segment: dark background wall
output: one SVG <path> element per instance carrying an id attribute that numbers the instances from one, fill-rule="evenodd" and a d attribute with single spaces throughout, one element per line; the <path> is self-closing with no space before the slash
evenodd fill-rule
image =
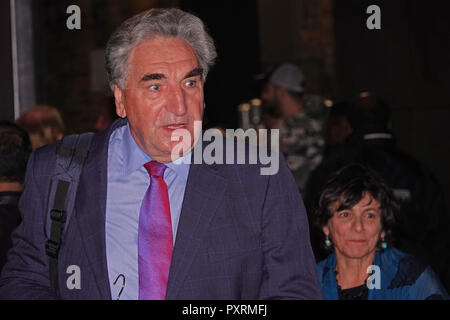
<path id="1" fill-rule="evenodd" d="M 211 72 L 206 84 L 205 98 L 207 107 L 205 111 L 206 120 L 213 124 L 220 124 L 227 128 L 237 127 L 236 109 L 239 104 L 252 98 L 259 96 L 256 84 L 253 78 L 261 70 L 260 61 L 260 51 L 258 31 L 259 30 L 258 19 L 257 0 L 233 1 L 181 0 L 180 7 L 199 16 L 205 22 L 211 35 L 215 41 L 218 57 L 217 63 Z"/>
<path id="2" fill-rule="evenodd" d="M 0 108 L 0 119 L 5 120 L 14 120 L 14 111 L 13 84 L 12 67 L 11 44 L 11 31 L 10 8 L 9 1 L 0 1 L 0 44 L 1 42 L 0 51 L 0 70 L 2 70 L 2 79 L 0 83 L 0 96 L 2 100 Z"/>
<path id="3" fill-rule="evenodd" d="M 385 1 L 350 0 L 336 0 L 334 4 L 335 8 L 336 78 L 336 97 L 346 99 L 362 91 L 372 91 L 386 100 L 392 107 L 392 121 L 393 131 L 401 148 L 414 156 L 431 170 L 446 190 L 448 207 L 450 208 L 450 147 L 448 142 L 450 137 L 450 102 L 449 98 L 450 86 L 450 20 L 448 16 L 450 5 L 449 1 L 415 1 L 407 0 Z M 367 17 L 366 8 L 372 4 L 377 4 L 381 9 L 382 30 L 368 30 L 365 26 Z"/>
<path id="4" fill-rule="evenodd" d="M 448 98 L 450 62 L 448 55 L 450 51 L 450 35 L 448 13 L 450 9 L 450 4 L 446 1 L 415 1 L 407 0 L 385 1 L 351 0 L 335 0 L 336 68 L 338 81 L 336 91 L 342 97 L 349 96 L 360 90 L 372 89 L 390 100 L 394 105 L 405 106 L 416 106 L 422 108 L 433 108 L 448 107 Z M 382 30 L 368 30 L 365 26 L 366 20 L 369 15 L 365 13 L 367 7 L 372 4 L 380 5 L 382 16 Z"/>

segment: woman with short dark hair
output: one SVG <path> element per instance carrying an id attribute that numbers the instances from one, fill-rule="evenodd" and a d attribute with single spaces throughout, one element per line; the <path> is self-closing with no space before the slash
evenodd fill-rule
<path id="1" fill-rule="evenodd" d="M 316 205 L 315 216 L 316 224 L 324 233 L 324 244 L 332 253 L 323 261 L 318 264 L 318 273 L 325 300 L 359 300 L 400 299 L 404 300 L 437 299 L 448 299 L 447 293 L 431 268 L 411 255 L 406 254 L 392 247 L 392 229 L 395 222 L 395 212 L 397 205 L 391 189 L 381 177 L 370 168 L 360 164 L 349 164 L 333 174 L 325 184 Z"/>

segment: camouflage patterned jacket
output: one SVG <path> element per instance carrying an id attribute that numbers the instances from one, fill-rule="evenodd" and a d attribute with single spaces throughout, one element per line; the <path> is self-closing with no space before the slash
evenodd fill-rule
<path id="1" fill-rule="evenodd" d="M 287 163 L 293 174 L 300 191 L 304 191 L 310 173 L 321 163 L 324 149 L 323 126 L 323 121 L 309 116 L 304 112 L 300 112 L 295 115 L 285 119 L 281 122 L 280 133 L 280 150 L 285 155 Z"/>

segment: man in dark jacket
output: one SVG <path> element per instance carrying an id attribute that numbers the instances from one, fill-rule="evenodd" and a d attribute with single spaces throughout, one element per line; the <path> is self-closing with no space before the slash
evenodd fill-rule
<path id="1" fill-rule="evenodd" d="M 120 26 L 108 41 L 106 59 L 110 85 L 115 97 L 117 114 L 121 117 L 106 130 L 94 135 L 80 178 L 71 216 L 67 219 L 62 241 L 47 242 L 49 233 L 47 203 L 59 143 L 51 144 L 33 152 L 28 163 L 25 191 L 18 205 L 24 220 L 13 234 L 13 245 L 0 280 L 0 299 L 98 299 L 153 300 L 316 299 L 322 298 L 314 259 L 309 240 L 309 229 L 303 202 L 284 158 L 277 155 L 279 170 L 270 176 L 261 174 L 262 164 L 254 165 L 236 153 L 239 163 L 209 163 L 195 160 L 197 151 L 203 152 L 209 144 L 203 145 L 198 133 L 204 107 L 203 84 L 216 55 L 213 42 L 200 19 L 178 9 L 151 9 L 129 19 Z M 65 211 L 55 209 L 50 217 L 61 225 Z M 57 265 L 52 260 L 60 243 Z M 116 285 L 118 278 L 123 278 L 123 287 Z M 173 140 L 175 134 L 182 138 L 181 142 Z"/>
<path id="2" fill-rule="evenodd" d="M 320 192 L 321 186 L 330 174 L 350 162 L 358 162 L 368 164 L 385 178 L 393 189 L 395 195 L 400 205 L 397 216 L 397 226 L 394 231 L 395 247 L 412 254 L 428 262 L 436 272 L 449 291 L 450 285 L 450 243 L 448 235 L 450 231 L 450 221 L 442 189 L 431 172 L 416 160 L 397 147 L 393 136 L 389 129 L 390 113 L 388 105 L 371 95 L 367 95 L 358 99 L 347 116 L 354 132 L 345 144 L 336 148 L 318 168 L 313 172 L 309 181 L 305 202 L 309 208 L 308 214 L 312 214 L 315 198 Z M 325 253 L 321 247 L 321 238 L 319 232 L 313 231 L 312 238 L 313 247 L 318 260 L 324 258 Z"/>

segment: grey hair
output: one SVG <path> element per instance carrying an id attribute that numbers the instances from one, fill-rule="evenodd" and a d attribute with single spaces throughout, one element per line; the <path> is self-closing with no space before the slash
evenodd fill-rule
<path id="1" fill-rule="evenodd" d="M 203 71 L 203 80 L 205 80 L 209 70 L 214 64 L 215 59 L 217 55 L 213 39 L 209 36 L 203 23 L 199 18 L 193 15 L 176 8 L 168 9 L 152 9 L 141 13 L 125 21 L 112 35 L 107 43 L 105 56 L 108 79 L 111 90 L 114 90 L 114 85 L 118 85 L 120 89 L 125 90 L 129 69 L 128 65 L 130 55 L 134 48 L 146 41 L 159 37 L 179 37 L 185 41 L 191 46 L 195 53 L 200 67 Z"/>

